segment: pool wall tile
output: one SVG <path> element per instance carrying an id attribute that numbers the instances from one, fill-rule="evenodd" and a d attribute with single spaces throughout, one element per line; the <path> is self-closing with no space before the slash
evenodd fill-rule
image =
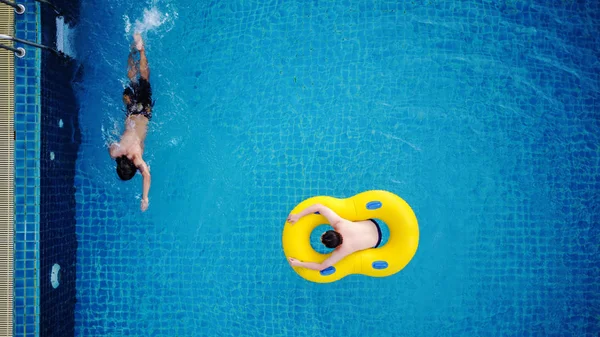
<path id="1" fill-rule="evenodd" d="M 74 336 L 75 278 L 75 264 L 76 250 L 74 210 L 74 167 L 79 144 L 78 106 L 71 83 L 78 68 L 76 61 L 22 44 L 16 44 L 26 49 L 26 56 L 15 61 L 15 190 L 14 331 L 14 336 Z M 54 11 L 48 5 L 41 5 L 33 0 L 19 1 L 26 6 L 26 14 L 15 16 L 15 37 L 46 45 L 55 48 L 56 18 Z M 77 22 L 74 13 L 78 13 L 79 1 L 53 1 L 54 5 L 67 17 L 65 21 L 73 25 Z M 54 262 L 61 265 L 61 285 L 55 289 L 50 285 L 50 271 Z M 49 155 L 50 150 L 54 158 Z"/>
<path id="2" fill-rule="evenodd" d="M 42 63 L 41 86 L 41 135 L 40 158 L 40 229 L 39 233 L 40 269 L 40 336 L 64 337 L 74 335 L 74 321 L 76 270 L 76 255 L 77 243 L 75 233 L 75 189 L 74 185 L 75 163 L 80 142 L 80 135 L 78 117 L 79 106 L 75 96 L 72 84 L 80 65 L 73 59 L 44 51 L 41 58 Z M 44 6 L 41 11 L 42 43 L 49 46 L 56 46 L 56 16 L 51 8 Z M 52 1 L 65 15 L 65 22 L 72 25 L 76 22 L 73 14 L 78 12 L 79 1 Z M 60 282 L 58 288 L 53 288 L 49 278 L 54 264 L 60 265 Z"/>
<path id="3" fill-rule="evenodd" d="M 14 290 L 14 336 L 39 336 L 37 325 L 39 318 L 38 258 L 39 202 L 39 125 L 35 122 L 39 120 L 40 111 L 39 88 L 40 51 L 35 48 L 20 44 L 16 44 L 26 50 L 25 58 L 15 58 L 15 84 L 16 88 L 15 103 L 15 187 Z M 34 0 L 20 1 L 27 7 L 24 14 L 15 16 L 15 37 L 39 43 L 38 31 L 39 21 L 39 6 Z"/>

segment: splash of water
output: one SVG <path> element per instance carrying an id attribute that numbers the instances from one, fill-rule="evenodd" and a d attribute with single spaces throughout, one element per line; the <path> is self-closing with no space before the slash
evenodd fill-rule
<path id="1" fill-rule="evenodd" d="M 120 133 L 119 122 L 115 119 L 111 117 L 110 118 L 110 123 L 112 124 L 112 128 L 108 129 L 103 125 L 101 125 L 101 133 L 104 145 L 104 147 L 108 147 L 114 142 L 118 142 L 119 140 Z"/>
<path id="2" fill-rule="evenodd" d="M 123 19 L 125 24 L 125 30 L 126 34 L 129 34 L 131 29 L 131 23 L 129 17 L 127 15 L 123 15 Z"/>
<path id="3" fill-rule="evenodd" d="M 172 19 L 171 15 L 168 13 L 163 13 L 156 8 L 157 7 L 153 7 L 149 9 L 144 9 L 143 16 L 142 20 L 136 20 L 133 26 L 133 33 L 138 33 L 142 34 L 151 31 L 155 30 L 161 26 L 166 23 L 170 23 Z M 123 18 L 125 23 L 125 30 L 126 34 L 130 34 L 131 32 L 132 25 L 129 17 L 125 15 Z"/>
<path id="4" fill-rule="evenodd" d="M 155 29 L 159 27 L 167 21 L 168 15 L 164 15 L 155 8 L 151 8 L 150 10 L 146 9 L 144 10 L 143 21 L 136 20 L 135 25 L 135 33 L 143 33 L 147 31 Z"/>

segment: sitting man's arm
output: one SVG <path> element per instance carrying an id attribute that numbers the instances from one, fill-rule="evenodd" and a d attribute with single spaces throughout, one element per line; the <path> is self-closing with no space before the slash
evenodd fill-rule
<path id="1" fill-rule="evenodd" d="M 141 159 L 138 160 L 140 161 L 135 163 L 138 169 L 143 177 L 143 191 L 141 203 L 141 210 L 146 211 L 149 205 L 149 201 L 148 196 L 151 183 L 151 178 L 150 171 L 148 167 L 145 162 Z"/>
<path id="2" fill-rule="evenodd" d="M 287 220 L 292 224 L 296 222 L 303 217 L 310 214 L 317 212 L 326 217 L 332 227 L 337 230 L 337 224 L 343 219 L 329 208 L 323 205 L 319 204 L 315 204 L 296 214 L 290 214 Z"/>
<path id="3" fill-rule="evenodd" d="M 303 262 L 293 258 L 289 258 L 290 264 L 294 267 L 301 267 L 313 270 L 318 270 L 320 271 L 328 268 L 332 266 L 341 260 L 349 254 L 350 250 L 339 247 L 338 249 L 334 250 L 331 256 L 327 259 L 321 263 L 309 262 Z"/>

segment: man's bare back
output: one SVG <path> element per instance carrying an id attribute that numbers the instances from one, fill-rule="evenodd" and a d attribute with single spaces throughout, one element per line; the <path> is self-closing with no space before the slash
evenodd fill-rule
<path id="1" fill-rule="evenodd" d="M 369 220 L 353 222 L 342 218 L 342 220 L 338 223 L 336 231 L 341 234 L 344 239 L 344 244 L 349 246 L 347 248 L 353 251 L 357 251 L 375 247 L 380 239 L 379 237 L 379 233 L 373 222 Z"/>
<path id="2" fill-rule="evenodd" d="M 144 148 L 144 143 L 147 133 L 148 125 L 149 121 L 147 118 L 140 115 L 132 115 L 128 116 L 125 122 L 125 131 L 121 137 L 119 144 L 124 148 L 126 148 L 130 151 L 139 152 L 142 156 Z"/>

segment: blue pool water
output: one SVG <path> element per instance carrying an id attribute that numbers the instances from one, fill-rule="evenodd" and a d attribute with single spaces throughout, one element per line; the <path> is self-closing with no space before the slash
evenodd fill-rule
<path id="1" fill-rule="evenodd" d="M 83 76 L 77 83 L 82 141 L 77 166 L 77 303 L 76 336 L 595 336 L 600 331 L 599 230 L 600 209 L 597 200 L 600 183 L 600 40 L 600 4 L 595 1 L 562 1 L 550 7 L 546 1 L 209 1 L 176 0 L 88 2 L 83 0 L 75 45 Z M 318 194 L 345 198 L 369 189 L 385 189 L 400 195 L 413 207 L 420 224 L 421 242 L 413 261 L 397 275 L 380 279 L 354 275 L 332 284 L 312 284 L 295 275 L 282 254 L 281 233 L 286 214 L 301 200 Z M 126 64 L 130 35 L 136 27 L 144 29 L 156 103 L 144 154 L 153 174 L 149 211 L 140 213 L 141 177 L 125 183 L 118 180 L 105 145 L 123 129 L 121 93 L 126 80 Z"/>

